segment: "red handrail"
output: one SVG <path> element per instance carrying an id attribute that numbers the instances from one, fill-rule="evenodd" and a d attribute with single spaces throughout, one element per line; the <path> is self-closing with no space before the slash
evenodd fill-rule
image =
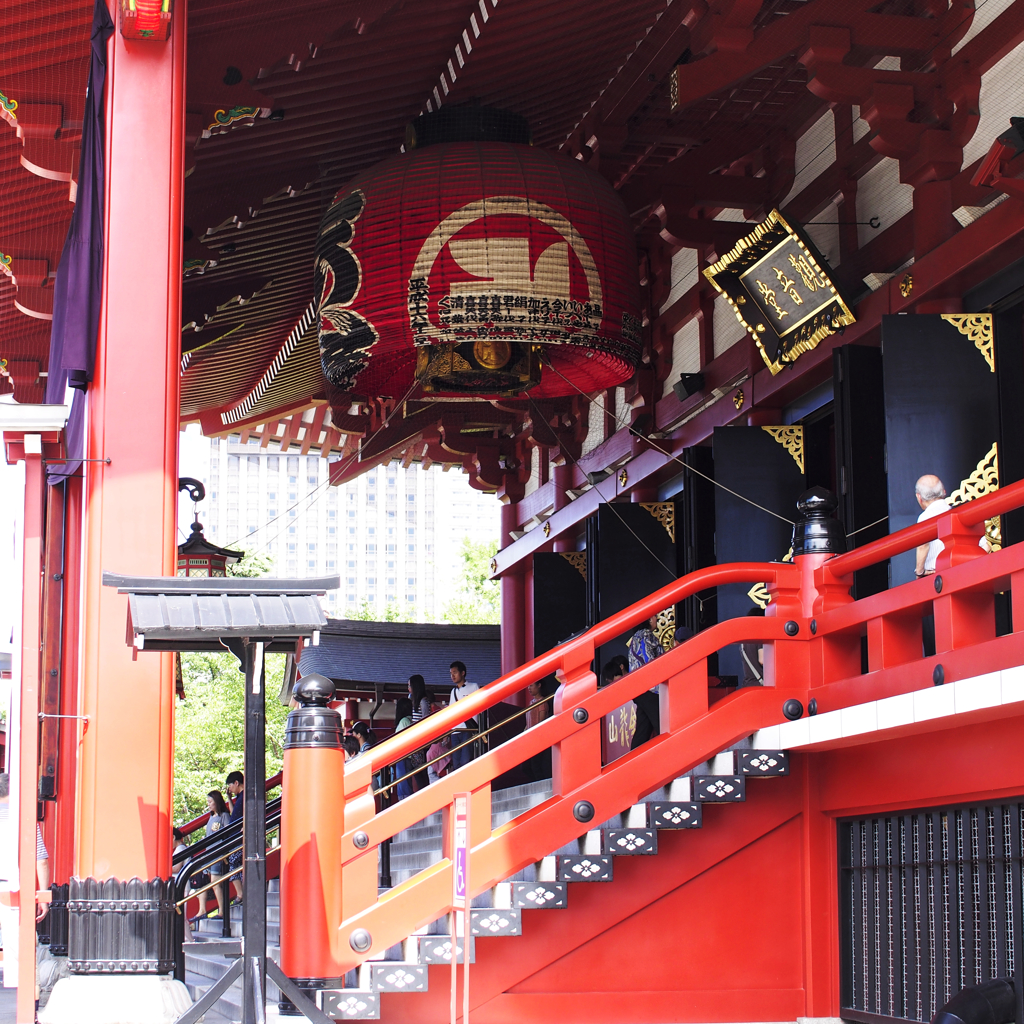
<path id="1" fill-rule="evenodd" d="M 211 815 L 207 812 L 185 824 L 177 827 L 183 836 L 189 835 L 205 825 Z M 265 785 L 265 793 L 281 784 L 283 777 L 283 773 L 279 772 L 267 779 Z"/>
<path id="2" fill-rule="evenodd" d="M 585 633 L 537 657 L 518 668 L 372 748 L 360 760 L 371 760 L 374 771 L 382 769 L 452 730 L 461 723 L 523 689 L 530 683 L 546 677 L 566 664 L 590 663 L 595 648 L 645 621 L 661 610 L 705 589 L 735 583 L 773 583 L 786 574 L 797 574 L 798 570 L 788 563 L 736 563 L 699 570 L 673 582 L 591 628 Z"/>
<path id="3" fill-rule="evenodd" d="M 699 570 L 671 583 L 592 628 L 580 636 L 538 657 L 465 698 L 373 748 L 369 755 L 375 771 L 389 765 L 451 730 L 464 721 L 550 674 L 578 652 L 589 651 L 637 625 L 664 608 L 709 587 L 742 582 L 777 582 L 779 573 L 786 569 L 778 563 L 736 563 Z M 1024 480 L 981 498 L 956 506 L 947 513 L 911 526 L 828 561 L 829 572 L 835 576 L 844 576 L 936 539 L 942 522 L 955 516 L 964 525 L 971 526 L 1024 504 Z"/>
<path id="4" fill-rule="evenodd" d="M 847 593 L 845 574 L 941 536 L 947 542 L 971 526 L 1024 503 L 1024 482 L 823 564 L 813 556 L 798 556 L 793 564 L 743 564 L 702 570 L 666 586 L 643 600 L 347 764 L 344 771 L 345 804 L 341 856 L 346 908 L 336 930 L 338 962 L 347 970 L 451 909 L 452 865 L 449 849 L 437 863 L 382 896 L 376 890 L 376 849 L 381 842 L 452 802 L 457 791 L 474 793 L 482 820 L 470 854 L 474 890 L 481 891 L 580 834 L 579 800 L 593 807 L 589 820 L 602 821 L 756 729 L 782 722 L 786 702 L 794 699 L 806 707 L 813 695 L 819 713 L 934 686 L 933 670 L 941 657 L 947 682 L 1021 663 L 1024 653 L 1024 620 L 1013 635 L 995 637 L 994 622 L 984 618 L 993 593 L 1024 573 L 1024 544 L 967 560 L 942 571 L 943 585 L 923 580 L 854 602 Z M 373 772 L 556 668 L 564 669 L 566 682 L 555 714 L 421 791 L 378 812 L 373 799 Z M 597 689 L 588 673 L 595 646 L 629 630 L 658 610 L 708 586 L 763 581 L 774 588 L 768 618 L 738 618 L 721 622 L 609 686 Z M 668 710 L 658 736 L 611 764 L 602 767 L 594 724 L 625 701 L 658 684 L 664 685 Z M 553 797 L 496 829 L 489 828 L 489 789 L 496 778 L 548 747 L 558 748 Z M 937 600 L 946 603 L 956 616 L 978 618 L 977 629 L 944 629 L 946 647 L 934 659 L 920 656 L 920 640 L 873 660 L 878 667 L 861 675 L 861 636 L 870 621 L 889 617 L 891 629 L 868 631 L 868 651 L 902 628 L 913 641 L 913 617 Z M 726 645 L 747 641 L 764 642 L 767 686 L 742 689 L 708 707 L 706 658 Z M 372 936 L 371 949 L 353 954 L 356 928 Z"/>
<path id="5" fill-rule="evenodd" d="M 949 512 L 910 526 L 864 546 L 830 560 L 829 571 L 835 576 L 847 575 L 937 539 L 939 532 L 940 523 L 956 517 L 964 526 L 973 526 L 1014 509 L 1024 504 L 1024 480 L 1008 485 L 989 495 L 952 507 Z"/>

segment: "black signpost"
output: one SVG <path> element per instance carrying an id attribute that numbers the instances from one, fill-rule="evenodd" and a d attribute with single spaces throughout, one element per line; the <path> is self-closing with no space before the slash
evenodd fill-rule
<path id="1" fill-rule="evenodd" d="M 189 577 L 125 577 L 104 572 L 103 583 L 129 596 L 128 639 L 139 651 L 230 650 L 238 659 L 245 676 L 244 716 L 243 931 L 240 955 L 222 976 L 175 1024 L 196 1024 L 238 977 L 242 978 L 242 1024 L 265 1024 L 266 982 L 268 974 L 300 1012 L 316 1024 L 329 1024 L 330 1020 L 266 955 L 265 654 L 273 652 L 292 653 L 305 642 L 317 643 L 326 619 L 317 596 L 341 585 L 338 577 L 299 580 Z"/>

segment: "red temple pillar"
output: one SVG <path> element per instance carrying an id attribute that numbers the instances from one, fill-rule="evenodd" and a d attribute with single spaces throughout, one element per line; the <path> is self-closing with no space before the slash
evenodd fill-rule
<path id="1" fill-rule="evenodd" d="M 18 1024 L 31 1024 L 34 1020 L 36 949 L 35 942 L 36 880 L 36 791 L 37 787 L 39 690 L 41 670 L 40 643 L 42 616 L 42 577 L 44 530 L 44 475 L 40 435 L 26 435 L 24 440 L 25 454 L 25 489 L 23 543 L 23 593 L 21 641 L 21 687 L 19 707 L 19 745 L 18 776 L 19 788 L 18 857 L 20 882 L 19 903 L 17 998 L 16 1017 Z"/>
<path id="2" fill-rule="evenodd" d="M 168 40 L 127 40 L 116 29 L 109 40 L 105 106 L 106 134 L 106 239 L 101 311 L 94 378 L 88 394 L 87 463 L 84 468 L 80 714 L 88 718 L 79 752 L 77 834 L 71 897 L 90 898 L 92 888 L 101 884 L 116 890 L 131 879 L 142 879 L 149 898 L 165 904 L 171 870 L 172 756 L 175 687 L 171 654 L 147 654 L 136 659 L 125 641 L 127 598 L 101 583 L 103 571 L 140 576 L 175 575 L 175 560 L 183 210 L 183 170 L 186 3 L 175 3 Z M 94 912 L 78 909 L 69 914 L 73 976 L 58 982 L 47 1008 L 47 1020 L 71 1023 L 82 1003 L 104 1006 L 103 1021 L 130 1019 L 139 1006 L 161 1005 L 178 1014 L 191 1003 L 184 985 L 170 977 L 155 935 L 142 950 L 134 937 L 172 929 L 173 911 L 122 930 L 107 928 Z"/>
<path id="3" fill-rule="evenodd" d="M 59 733 L 56 792 L 57 796 L 52 814 L 54 843 L 50 849 L 52 881 L 61 884 L 68 882 L 74 871 L 75 819 L 77 761 L 82 724 L 73 717 L 78 715 L 78 676 L 79 598 L 81 558 L 82 482 L 78 476 L 67 479 L 65 498 L 65 517 L 62 644 L 60 671 L 61 680 L 59 713 L 64 716 Z"/>

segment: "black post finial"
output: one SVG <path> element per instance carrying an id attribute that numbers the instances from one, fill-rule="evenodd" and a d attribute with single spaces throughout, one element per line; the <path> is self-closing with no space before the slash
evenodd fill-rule
<path id="1" fill-rule="evenodd" d="M 838 498 L 834 493 L 820 486 L 816 486 L 801 494 L 797 501 L 798 517 L 793 530 L 793 556 L 809 554 L 840 554 L 846 552 L 846 536 L 843 524 L 832 515 L 838 507 Z"/>
<path id="2" fill-rule="evenodd" d="M 300 747 L 323 747 L 340 749 L 342 744 L 342 722 L 340 714 L 327 706 L 335 695 L 335 684 L 331 679 L 318 673 L 311 673 L 298 680 L 293 689 L 293 695 L 300 705 L 289 713 L 285 729 L 284 748 L 289 749 Z"/>
<path id="3" fill-rule="evenodd" d="M 335 684 L 330 678 L 318 673 L 311 673 L 300 678 L 293 688 L 293 695 L 302 707 L 316 706 L 325 707 L 334 698 L 335 690 Z"/>

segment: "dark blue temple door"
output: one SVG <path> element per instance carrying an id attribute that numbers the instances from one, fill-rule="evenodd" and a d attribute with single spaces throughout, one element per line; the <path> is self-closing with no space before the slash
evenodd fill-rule
<path id="1" fill-rule="evenodd" d="M 592 622 L 601 621 L 675 580 L 679 574 L 677 547 L 677 510 L 675 501 L 662 502 L 601 504 L 588 523 L 588 584 Z M 613 656 L 626 653 L 628 640 L 634 630 L 630 630 L 601 647 L 597 654 L 598 670 Z M 674 634 L 675 607 L 670 607 L 662 618 L 661 629 L 666 638 Z"/>
<path id="2" fill-rule="evenodd" d="M 533 635 L 535 657 L 546 652 L 587 627 L 586 552 L 573 552 L 560 553 L 540 552 L 533 555 Z"/>
<path id="3" fill-rule="evenodd" d="M 916 522 L 921 512 L 915 497 L 915 483 L 923 474 L 936 474 L 956 501 L 978 496 L 998 485 L 999 410 L 992 314 L 885 315 L 881 327 L 884 389 L 889 530 L 893 532 Z M 916 556 L 910 551 L 890 560 L 890 587 L 913 580 Z"/>
<path id="4" fill-rule="evenodd" d="M 889 532 L 887 483 L 885 465 L 885 408 L 881 349 L 864 345 L 844 345 L 833 351 L 833 381 L 837 477 L 836 490 L 839 500 L 837 516 L 842 522 L 848 535 L 848 548 L 860 546 L 883 537 Z M 860 599 L 888 588 L 888 560 L 860 571 L 855 575 L 854 596 Z"/>
<path id="5" fill-rule="evenodd" d="M 764 426 L 715 428 L 713 440 L 714 472 L 716 482 L 725 486 L 716 488 L 715 503 L 715 551 L 717 563 L 779 561 L 790 551 L 797 498 L 805 488 L 804 439 L 802 426 Z M 717 588 L 718 622 L 745 615 L 754 607 L 763 606 L 767 593 L 762 586 L 730 585 Z M 740 650 L 736 647 L 720 651 L 719 668 L 721 676 L 743 678 Z"/>

